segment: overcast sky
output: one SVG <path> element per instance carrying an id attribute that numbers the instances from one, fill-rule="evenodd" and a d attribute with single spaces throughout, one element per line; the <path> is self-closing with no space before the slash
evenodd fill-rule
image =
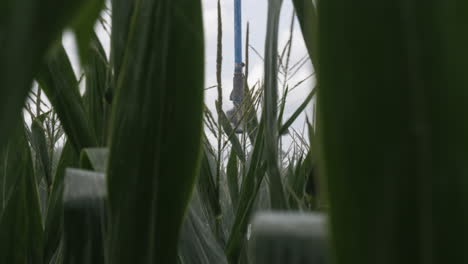
<path id="1" fill-rule="evenodd" d="M 223 25 L 223 70 L 222 74 L 223 86 L 224 109 L 228 110 L 232 105 L 229 100 L 229 95 L 232 88 L 232 82 L 234 67 L 234 21 L 233 17 L 234 5 L 234 0 L 221 0 Z M 242 0 L 243 36 L 243 42 L 245 41 L 246 23 L 250 22 L 250 44 L 263 56 L 265 43 L 268 0 Z M 205 88 L 216 84 L 216 52 L 217 30 L 217 0 L 202 0 L 205 32 L 205 44 L 206 50 L 205 67 L 206 65 Z M 289 95 L 285 111 L 285 119 L 289 117 L 302 102 L 311 89 L 313 84 L 313 79 L 305 82 Z M 291 18 L 293 11 L 291 0 L 284 0 L 280 24 L 279 47 L 281 48 L 286 44 L 289 37 L 289 30 Z M 297 20 L 296 20 L 291 58 L 291 65 L 303 58 L 307 53 Z M 249 83 L 252 85 L 263 77 L 263 60 L 251 50 L 250 55 L 250 66 Z M 70 56 L 77 75 L 79 74 L 79 66 L 72 34 L 66 33 L 63 39 L 64 44 Z M 295 76 L 290 82 L 290 86 L 310 75 L 313 71 L 310 63 L 307 63 Z M 214 102 L 217 95 L 216 89 L 206 90 L 205 101 L 209 108 L 214 112 Z M 107 52 L 109 52 L 110 46 L 109 35 L 98 25 L 96 29 L 101 40 Z M 293 126 L 297 129 L 301 129 L 304 122 L 304 116 L 303 114 Z M 306 111 L 310 112 L 310 108 Z"/>

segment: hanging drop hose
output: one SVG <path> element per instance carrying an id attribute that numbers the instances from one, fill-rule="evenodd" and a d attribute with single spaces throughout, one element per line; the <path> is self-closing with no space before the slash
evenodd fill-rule
<path id="1" fill-rule="evenodd" d="M 242 61 L 242 17 L 241 0 L 234 0 L 234 14 L 235 52 L 235 63 L 233 83 L 233 88 L 229 99 L 234 103 L 234 108 L 228 111 L 227 114 L 230 119 L 233 126 L 237 128 L 235 133 L 242 133 L 242 128 L 240 123 L 242 116 L 242 103 L 244 95 L 244 77 L 243 70 L 244 64 Z"/>

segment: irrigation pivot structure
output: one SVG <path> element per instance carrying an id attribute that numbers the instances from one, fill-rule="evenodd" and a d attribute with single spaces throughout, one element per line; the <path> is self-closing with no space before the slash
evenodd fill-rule
<path id="1" fill-rule="evenodd" d="M 244 65 L 242 57 L 242 9 L 241 0 L 234 0 L 234 49 L 235 53 L 233 87 L 230 97 L 230 100 L 233 102 L 234 108 L 228 111 L 228 115 L 236 130 L 237 133 L 242 133 L 242 128 L 239 123 L 242 115 L 241 106 L 244 95 L 244 78 L 243 69 Z"/>

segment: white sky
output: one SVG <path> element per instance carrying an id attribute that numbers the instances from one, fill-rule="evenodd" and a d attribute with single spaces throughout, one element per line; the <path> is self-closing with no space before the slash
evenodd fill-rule
<path id="1" fill-rule="evenodd" d="M 222 72 L 224 109 L 227 110 L 233 106 L 228 99 L 231 91 L 234 67 L 234 23 L 233 18 L 234 0 L 221 0 L 223 25 L 223 68 Z M 250 22 L 250 44 L 263 56 L 265 43 L 268 0 L 242 0 L 243 29 L 243 44 L 245 41 L 246 23 Z M 202 0 L 204 20 L 206 56 L 205 63 L 205 88 L 216 84 L 216 56 L 217 34 L 217 0 Z M 284 121 L 288 118 L 303 101 L 313 85 L 313 77 L 289 94 L 285 110 Z M 280 24 L 279 43 L 280 50 L 286 44 L 289 37 L 289 30 L 291 17 L 293 10 L 291 0 L 284 0 Z M 293 65 L 307 54 L 299 25 L 296 19 L 290 65 Z M 250 63 L 249 84 L 252 85 L 263 78 L 263 61 L 250 49 Z M 68 52 L 77 75 L 79 74 L 79 65 L 72 33 L 66 33 L 62 41 Z M 314 71 L 309 61 L 295 76 L 288 85 L 292 86 L 309 75 Z M 214 102 L 217 97 L 216 89 L 206 90 L 205 101 L 214 114 Z M 110 47 L 109 35 L 99 26 L 95 28 L 108 54 Z M 302 130 L 306 117 L 302 115 L 293 125 L 295 129 Z M 311 107 L 308 107 L 307 113 L 311 113 Z"/>

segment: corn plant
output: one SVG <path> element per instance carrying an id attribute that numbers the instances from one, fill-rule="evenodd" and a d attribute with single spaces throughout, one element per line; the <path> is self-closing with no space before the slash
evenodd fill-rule
<path id="1" fill-rule="evenodd" d="M 465 169 L 468 152 L 467 123 L 465 122 L 468 78 L 463 72 L 468 62 L 466 26 L 468 2 L 448 1 L 352 1 L 326 0 L 319 3 L 320 52 L 319 65 L 319 80 L 321 88 L 319 92 L 321 132 L 323 148 L 323 162 L 329 188 L 330 216 L 335 259 L 337 263 L 467 263 L 467 256 L 463 246 L 467 243 L 466 213 L 468 175 Z"/>

